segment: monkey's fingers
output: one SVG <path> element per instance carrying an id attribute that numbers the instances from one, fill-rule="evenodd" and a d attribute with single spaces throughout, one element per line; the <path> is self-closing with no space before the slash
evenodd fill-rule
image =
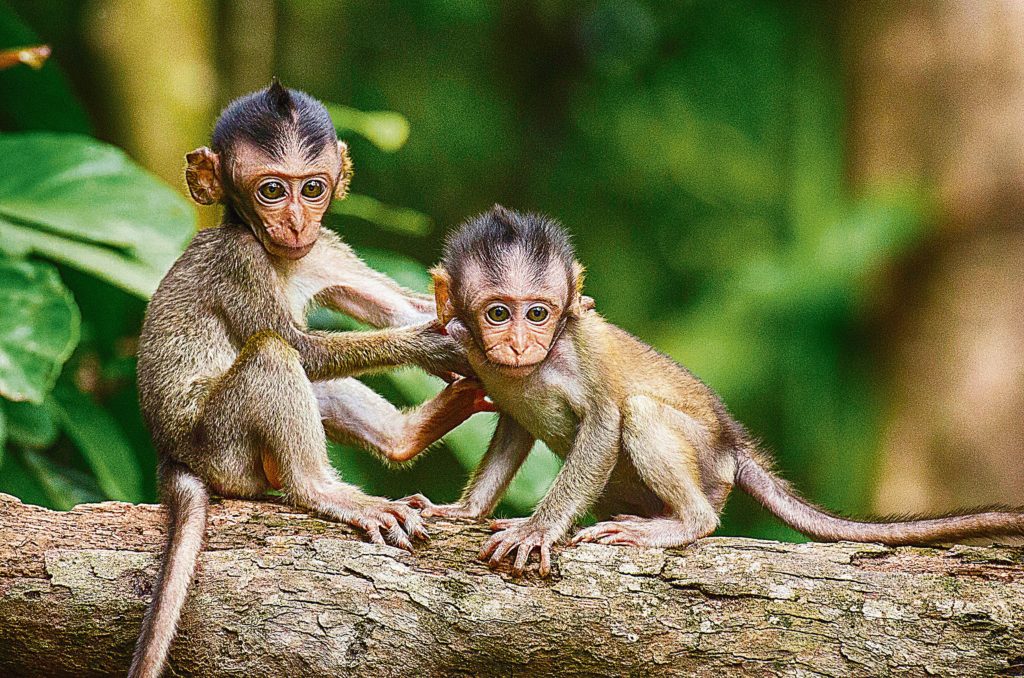
<path id="1" fill-rule="evenodd" d="M 494 403 L 492 402 L 484 391 L 481 390 L 473 402 L 473 412 L 494 412 L 498 411 Z"/>
<path id="2" fill-rule="evenodd" d="M 381 525 L 368 521 L 362 521 L 359 525 L 366 533 L 372 543 L 380 545 L 388 545 L 381 533 Z"/>
<path id="3" fill-rule="evenodd" d="M 418 494 L 411 495 L 398 500 L 397 502 L 406 504 L 411 507 L 417 509 L 424 509 L 433 507 L 434 505 L 432 501 L 422 494 L 416 493 Z"/>
<path id="4" fill-rule="evenodd" d="M 409 552 L 413 552 L 413 545 L 405 531 L 397 524 L 393 527 L 388 528 L 386 538 L 389 544 L 405 550 Z"/>
<path id="5" fill-rule="evenodd" d="M 632 534 L 619 532 L 621 533 L 613 533 L 600 537 L 597 541 L 597 543 L 608 545 L 614 545 L 638 547 L 642 544 L 634 538 Z"/>
<path id="6" fill-rule="evenodd" d="M 540 556 L 539 575 L 543 578 L 547 578 L 551 572 L 551 560 L 550 545 L 546 543 L 542 543 L 540 546 Z"/>
<path id="7" fill-rule="evenodd" d="M 619 528 L 614 523 L 606 522 L 601 522 L 579 531 L 569 542 L 571 546 L 586 542 L 591 543 L 596 541 L 601 537 L 605 535 L 610 534 Z"/>
<path id="8" fill-rule="evenodd" d="M 527 541 L 519 544 L 516 557 L 512 567 L 512 572 L 517 576 L 522 576 L 530 556 L 534 550 L 541 545 L 533 541 Z"/>
<path id="9" fill-rule="evenodd" d="M 522 544 L 516 541 L 515 537 L 508 535 L 496 547 L 488 562 L 488 566 L 492 569 L 497 568 L 508 553 L 514 548 Z"/>
<path id="10" fill-rule="evenodd" d="M 497 532 L 488 539 L 482 547 L 478 555 L 478 560 L 487 560 L 498 547 L 501 544 L 508 538 L 508 535 L 503 532 Z"/>
<path id="11" fill-rule="evenodd" d="M 426 530 L 423 522 L 419 515 L 406 504 L 399 502 L 389 502 L 385 510 L 399 522 L 406 532 L 415 539 L 425 540 L 429 540 L 429 535 Z"/>
<path id="12" fill-rule="evenodd" d="M 492 531 L 497 531 L 506 530 L 510 528 L 518 526 L 527 520 L 526 518 L 507 518 L 505 519 L 495 519 L 490 522 L 489 527 Z"/>

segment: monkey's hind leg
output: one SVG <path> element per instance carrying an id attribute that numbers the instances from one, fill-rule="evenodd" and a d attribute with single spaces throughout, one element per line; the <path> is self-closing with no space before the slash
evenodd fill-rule
<path id="1" fill-rule="evenodd" d="M 581 530 L 572 540 L 573 544 L 588 542 L 649 547 L 672 547 L 686 545 L 712 533 L 718 526 L 718 512 L 706 495 L 702 483 L 699 459 L 702 430 L 695 420 L 673 408 L 645 396 L 633 396 L 626 399 L 622 409 L 622 446 L 643 482 L 665 503 L 664 515 L 649 517 L 621 515 Z"/>
<path id="2" fill-rule="evenodd" d="M 449 385 L 432 399 L 413 409 L 401 411 L 370 388 L 352 377 L 313 383 L 312 387 L 319 406 L 324 428 L 331 439 L 344 444 L 354 444 L 367 449 L 392 462 L 400 463 L 412 459 L 476 412 L 493 410 L 493 406 L 485 402 L 480 383 L 462 378 Z"/>
<path id="3" fill-rule="evenodd" d="M 327 455 L 325 435 L 317 403 L 296 351 L 274 332 L 260 332 L 248 340 L 233 365 L 213 386 L 204 408 L 200 429 L 208 458 L 210 482 L 220 491 L 230 494 L 243 494 L 258 486 L 279 485 L 291 503 L 323 516 L 362 528 L 375 543 L 387 543 L 411 550 L 409 537 L 426 538 L 419 515 L 407 505 L 369 496 L 340 480 Z"/>

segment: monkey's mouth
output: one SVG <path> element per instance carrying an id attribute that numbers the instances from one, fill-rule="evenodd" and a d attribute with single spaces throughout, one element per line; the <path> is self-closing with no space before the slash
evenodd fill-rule
<path id="1" fill-rule="evenodd" d="M 509 376 L 525 376 L 539 367 L 544 360 L 544 358 L 535 361 L 514 363 L 496 360 L 492 358 L 488 358 L 488 363 L 500 372 Z"/>
<path id="2" fill-rule="evenodd" d="M 272 243 L 268 249 L 275 255 L 294 260 L 302 258 L 312 249 L 315 244 L 315 240 L 308 244 L 295 246 L 282 244 L 276 242 Z"/>

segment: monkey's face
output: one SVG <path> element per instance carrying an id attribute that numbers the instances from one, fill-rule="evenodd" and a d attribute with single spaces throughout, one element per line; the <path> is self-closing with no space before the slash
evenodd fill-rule
<path id="1" fill-rule="evenodd" d="M 333 197 L 343 197 L 350 177 L 351 167 L 345 143 L 327 144 L 312 158 L 299 143 L 286 144 L 280 157 L 274 157 L 251 143 L 239 143 L 222 157 L 205 148 L 189 154 L 187 176 L 193 197 L 203 205 L 221 201 L 233 207 L 251 228 L 266 250 L 273 255 L 289 259 L 299 259 L 310 251 L 318 238 L 322 220 Z"/>
<path id="2" fill-rule="evenodd" d="M 254 147 L 244 147 L 239 155 L 231 162 L 231 180 L 237 191 L 238 208 L 266 249 L 272 254 L 290 259 L 298 259 L 308 253 L 317 240 L 323 217 L 329 206 L 340 168 L 340 158 L 337 148 L 332 145 L 323 149 L 313 160 L 308 160 L 299 152 L 290 152 L 275 161 Z"/>
<path id="3" fill-rule="evenodd" d="M 528 374 L 537 368 L 548 355 L 556 336 L 563 310 L 561 301 L 548 295 L 535 295 L 515 296 L 503 295 L 482 299 L 473 312 L 475 322 L 482 349 L 491 364 L 517 374 Z"/>
<path id="4" fill-rule="evenodd" d="M 435 295 L 441 293 L 444 302 L 439 298 L 439 317 L 444 321 L 446 315 L 456 315 L 469 330 L 473 340 L 489 366 L 495 367 L 510 376 L 524 376 L 533 372 L 545 359 L 552 348 L 571 302 L 571 282 L 566 275 L 566 268 L 558 262 L 539 263 L 517 252 L 504 254 L 488 262 L 477 260 L 459 269 L 455 280 L 449 278 L 444 270 L 435 270 Z M 450 280 L 451 298 L 447 294 Z"/>

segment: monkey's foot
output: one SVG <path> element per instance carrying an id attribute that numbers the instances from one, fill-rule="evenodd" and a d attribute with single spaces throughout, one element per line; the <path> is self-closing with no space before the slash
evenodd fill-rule
<path id="1" fill-rule="evenodd" d="M 512 566 L 512 573 L 518 576 L 522 575 L 532 552 L 538 549 L 540 561 L 538 571 L 541 577 L 549 577 L 551 569 L 551 546 L 562 536 L 555 529 L 535 522 L 530 518 L 497 519 L 490 524 L 491 529 L 496 531 L 483 546 L 478 556 L 480 560 L 487 561 L 489 567 L 495 569 L 506 556 L 510 557 L 514 551 L 516 556 Z"/>
<path id="2" fill-rule="evenodd" d="M 388 501 L 382 499 L 356 510 L 345 516 L 344 521 L 365 531 L 373 543 L 395 546 L 411 552 L 413 548 L 412 540 L 428 540 L 429 536 L 418 513 L 408 504 L 398 501 Z"/>
<path id="3" fill-rule="evenodd" d="M 579 531 L 570 542 L 570 546 L 582 543 L 593 543 L 647 547 L 669 548 L 687 545 L 710 533 L 714 528 L 702 533 L 693 526 L 680 521 L 666 518 L 651 519 L 628 515 L 617 515 L 610 521 L 600 522 Z"/>
<path id="4" fill-rule="evenodd" d="M 422 494 L 415 494 L 399 500 L 414 508 L 422 510 L 420 514 L 424 518 L 437 517 L 479 520 L 483 517 L 480 511 L 458 503 L 439 505 L 435 504 Z"/>

